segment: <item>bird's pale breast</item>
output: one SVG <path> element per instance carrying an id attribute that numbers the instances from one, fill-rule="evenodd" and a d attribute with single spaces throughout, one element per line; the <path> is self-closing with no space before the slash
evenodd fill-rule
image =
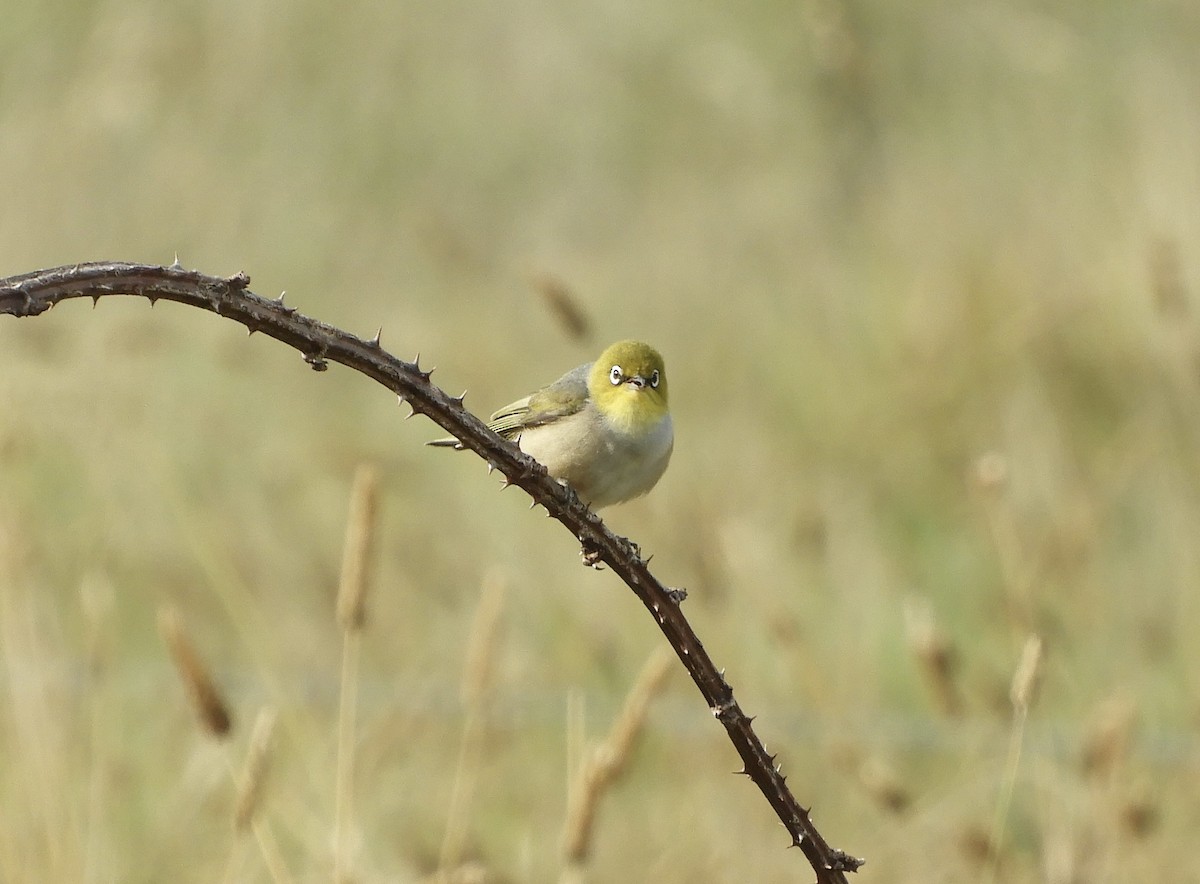
<path id="1" fill-rule="evenodd" d="M 664 416 L 651 428 L 635 435 L 616 430 L 601 419 L 597 411 L 590 405 L 577 413 L 544 425 L 522 431 L 519 442 L 520 448 L 545 466 L 552 475 L 567 482 L 594 508 L 610 506 L 645 494 L 658 482 L 667 467 L 673 448 L 673 428 L 669 414 Z"/>

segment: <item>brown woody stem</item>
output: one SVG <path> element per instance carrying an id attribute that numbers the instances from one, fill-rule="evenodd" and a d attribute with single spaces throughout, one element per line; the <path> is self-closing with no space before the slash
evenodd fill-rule
<path id="1" fill-rule="evenodd" d="M 107 262 L 66 266 L 0 279 L 0 314 L 28 317 L 43 314 L 64 299 L 125 295 L 174 301 L 217 313 L 297 349 L 314 370 L 324 370 L 333 361 L 361 372 L 396 393 L 402 401 L 440 425 L 531 496 L 630 587 L 653 616 L 742 758 L 746 775 L 758 786 L 791 836 L 793 845 L 800 847 L 816 872 L 818 884 L 846 884 L 844 872 L 857 870 L 864 862 L 830 847 L 813 825 L 807 810 L 799 804 L 786 785 L 785 778 L 753 730 L 751 722 L 735 700 L 731 686 L 715 666 L 680 609 L 683 593 L 664 586 L 649 570 L 636 545 L 614 534 L 570 489 L 550 477 L 544 468 L 463 408 L 461 399 L 452 397 L 430 382 L 430 373 L 383 351 L 377 338 L 365 340 L 302 315 L 281 301 L 264 298 L 248 291 L 249 277 L 242 273 L 226 278 L 211 277 L 173 265 L 168 267 Z"/>

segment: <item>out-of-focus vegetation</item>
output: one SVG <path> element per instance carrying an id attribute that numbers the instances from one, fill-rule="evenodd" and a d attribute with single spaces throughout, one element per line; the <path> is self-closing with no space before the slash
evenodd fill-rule
<path id="1" fill-rule="evenodd" d="M 627 335 L 651 340 L 667 357 L 678 439 L 673 466 L 649 498 L 610 511 L 608 522 L 643 545 L 663 579 L 690 589 L 687 612 L 829 841 L 867 859 L 864 882 L 1197 880 L 1200 623 L 1200 13 L 1192 3 L 809 1 L 793 4 L 485 3 L 47 2 L 14 4 L 0 22 L 0 276 L 89 259 L 171 262 L 218 274 L 242 270 L 307 313 L 440 367 L 434 378 L 483 414 Z M 635 598 L 609 575 L 581 569 L 571 537 L 491 479 L 476 459 L 423 448 L 438 429 L 403 416 L 388 393 L 340 368 L 315 376 L 292 351 L 197 310 L 110 298 L 0 327 L 0 881 L 270 880 L 251 840 L 232 831 L 236 769 L 261 706 L 279 711 L 262 812 L 295 879 L 327 880 L 332 869 L 341 631 L 333 614 L 347 497 L 357 463 L 376 462 L 383 478 L 377 578 L 362 639 L 350 869 L 359 881 L 414 881 L 436 870 L 448 825 L 486 881 L 554 880 L 576 745 L 603 735 L 659 637 Z M 751 785 L 693 687 L 675 671 L 624 774 L 600 806 L 587 868 L 595 881 L 807 881 L 805 865 Z M 154 623 L 163 602 L 178 610 L 235 712 L 225 745 L 198 730 Z M 467 709 L 459 692 L 474 611 L 489 580 L 506 585 L 484 704 Z M 1015 774 L 1010 766 L 1010 679 L 1029 633 L 1042 635 L 1046 651 Z M 566 335 L 542 295 L 551 277 L 591 318 L 586 341 Z M 469 801 L 452 794 L 466 715 L 481 746 Z"/>

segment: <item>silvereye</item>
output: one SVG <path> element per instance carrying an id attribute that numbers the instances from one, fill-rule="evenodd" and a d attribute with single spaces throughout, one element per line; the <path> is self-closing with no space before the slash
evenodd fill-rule
<path id="1" fill-rule="evenodd" d="M 595 362 L 578 366 L 553 383 L 493 413 L 488 427 L 519 445 L 520 449 L 544 465 L 552 476 L 569 484 L 595 510 L 645 495 L 663 475 L 673 450 L 673 428 L 668 409 L 667 381 L 663 359 L 657 351 L 645 343 L 628 340 L 610 345 Z M 462 447 L 454 438 L 431 441 L 433 446 Z"/>

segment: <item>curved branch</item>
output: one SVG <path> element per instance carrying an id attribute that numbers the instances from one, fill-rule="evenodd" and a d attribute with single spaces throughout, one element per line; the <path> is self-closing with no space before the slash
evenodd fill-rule
<path id="1" fill-rule="evenodd" d="M 40 315 L 65 299 L 127 295 L 174 301 L 207 310 L 241 323 L 251 333 L 260 332 L 299 350 L 313 370 L 324 370 L 330 360 L 361 372 L 396 393 L 401 402 L 434 421 L 530 495 L 629 586 L 653 616 L 743 760 L 743 771 L 760 789 L 791 836 L 793 845 L 801 848 L 816 873 L 819 884 L 846 884 L 844 872 L 857 870 L 863 861 L 830 847 L 812 824 L 808 811 L 799 804 L 786 785 L 784 776 L 753 730 L 751 723 L 736 701 L 731 687 L 715 666 L 679 608 L 685 593 L 664 586 L 649 570 L 636 545 L 614 534 L 570 489 L 549 476 L 544 468 L 463 408 L 462 397 L 452 397 L 430 382 L 430 372 L 390 355 L 381 348 L 378 334 L 368 341 L 302 315 L 279 299 L 266 299 L 248 290 L 249 277 L 242 273 L 224 278 L 207 276 L 175 264 L 168 267 L 107 262 L 59 267 L 0 279 L 0 313 L 24 317 Z"/>

